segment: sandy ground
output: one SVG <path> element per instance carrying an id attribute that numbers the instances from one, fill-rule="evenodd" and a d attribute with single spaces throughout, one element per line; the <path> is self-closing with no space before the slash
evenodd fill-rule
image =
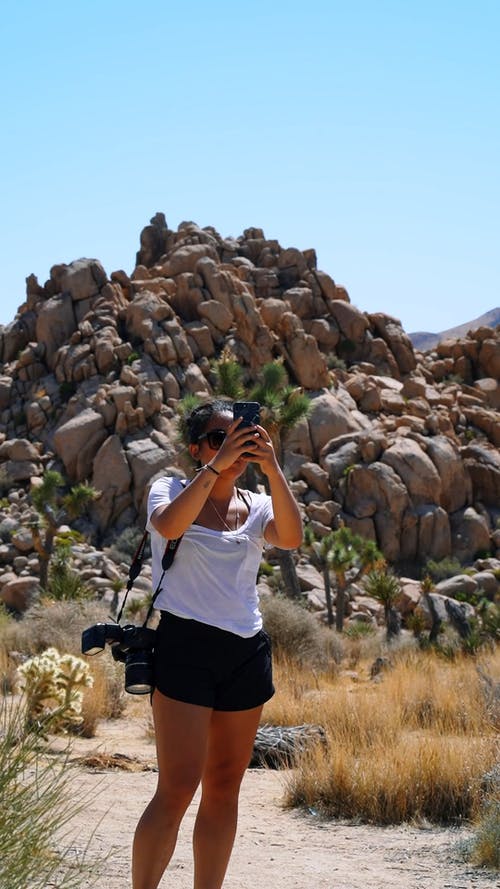
<path id="1" fill-rule="evenodd" d="M 323 822 L 316 816 L 283 809 L 281 803 L 286 773 L 260 769 L 247 771 L 242 787 L 239 824 L 235 846 L 223 889 L 368 889 L 492 889 L 500 886 L 500 875 L 465 864 L 460 855 L 460 844 L 470 835 L 466 829 L 396 827 L 384 828 L 341 822 Z M 74 741 L 72 756 L 78 763 L 75 779 L 79 789 L 85 791 L 89 804 L 73 822 L 76 839 L 73 846 L 77 855 L 89 840 L 88 857 L 104 856 L 104 860 L 95 866 L 97 889 L 130 889 L 130 847 L 135 824 L 153 792 L 156 783 L 154 745 L 147 735 L 145 717 L 103 723 L 95 739 Z M 163 889 L 192 889 L 191 835 L 196 809 L 196 798 L 184 819 L 175 855 L 160 884 Z M 95 755 L 96 759 L 83 766 L 79 758 Z M 126 765 L 128 769 L 112 767 L 114 761 Z"/>

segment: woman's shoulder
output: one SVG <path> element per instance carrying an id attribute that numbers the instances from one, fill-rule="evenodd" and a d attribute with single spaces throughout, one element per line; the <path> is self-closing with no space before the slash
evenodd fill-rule
<path id="1" fill-rule="evenodd" d="M 153 481 L 150 487 L 150 495 L 157 495 L 163 493 L 177 493 L 187 485 L 186 479 L 171 475 L 165 475 L 157 478 Z"/>

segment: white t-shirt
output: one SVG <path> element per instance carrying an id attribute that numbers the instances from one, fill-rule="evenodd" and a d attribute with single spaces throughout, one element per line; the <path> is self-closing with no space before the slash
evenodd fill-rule
<path id="1" fill-rule="evenodd" d="M 251 637 L 261 629 L 262 623 L 256 588 L 256 578 L 262 554 L 265 527 L 273 517 L 271 498 L 267 495 L 244 491 L 250 507 L 246 521 L 236 531 L 220 531 L 193 524 L 185 531 L 171 567 L 166 571 L 154 608 L 168 611 L 180 617 L 193 619 L 234 633 L 243 637 Z M 153 589 L 156 590 L 162 575 L 161 562 L 167 541 L 151 526 L 150 519 L 155 509 L 171 501 L 184 489 L 178 478 L 162 477 L 153 483 L 148 498 L 148 529 L 151 534 Z"/>

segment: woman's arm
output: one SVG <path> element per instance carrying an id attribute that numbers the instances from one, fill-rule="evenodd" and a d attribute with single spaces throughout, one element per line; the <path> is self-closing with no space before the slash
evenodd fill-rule
<path id="1" fill-rule="evenodd" d="M 291 549 L 298 547 L 301 543 L 303 538 L 303 530 L 301 518 L 297 503 L 290 490 L 285 477 L 280 467 L 269 435 L 263 427 L 257 426 L 259 434 L 254 443 L 252 459 L 259 463 L 261 469 L 267 477 L 269 484 L 273 508 L 274 517 L 266 527 L 264 536 L 267 542 L 280 548 Z"/>
<path id="2" fill-rule="evenodd" d="M 302 522 L 298 506 L 289 488 L 286 480 L 280 467 L 277 463 L 275 471 L 266 473 L 269 482 L 274 516 L 272 520 L 267 524 L 264 535 L 267 542 L 280 548 L 291 549 L 300 546 L 303 538 L 303 531 Z"/>
<path id="3" fill-rule="evenodd" d="M 157 532 L 167 539 L 173 540 L 181 537 L 189 526 L 194 522 L 204 505 L 217 479 L 216 473 L 207 468 L 195 475 L 194 479 L 176 496 L 170 501 L 156 507 L 150 517 L 151 524 Z"/>

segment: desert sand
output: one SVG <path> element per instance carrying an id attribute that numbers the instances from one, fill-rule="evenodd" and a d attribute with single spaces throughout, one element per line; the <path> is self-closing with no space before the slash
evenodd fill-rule
<path id="1" fill-rule="evenodd" d="M 469 829 L 403 826 L 381 827 L 337 821 L 324 821 L 314 814 L 284 809 L 281 803 L 288 772 L 263 769 L 248 769 L 242 787 L 239 824 L 235 846 L 223 889 L 390 889 L 491 889 L 500 885 L 499 873 L 476 868 L 463 861 L 459 845 L 471 835 Z M 75 740 L 72 744 L 76 786 L 85 792 L 88 804 L 72 823 L 74 854 L 79 855 L 88 843 L 87 858 L 95 859 L 96 889 L 129 889 L 131 841 L 136 822 L 153 793 L 156 782 L 154 744 L 147 730 L 148 712 L 145 704 L 141 715 L 101 723 L 96 738 Z M 191 835 L 196 809 L 196 797 L 184 819 L 174 857 L 161 882 L 161 889 L 192 889 Z"/>

